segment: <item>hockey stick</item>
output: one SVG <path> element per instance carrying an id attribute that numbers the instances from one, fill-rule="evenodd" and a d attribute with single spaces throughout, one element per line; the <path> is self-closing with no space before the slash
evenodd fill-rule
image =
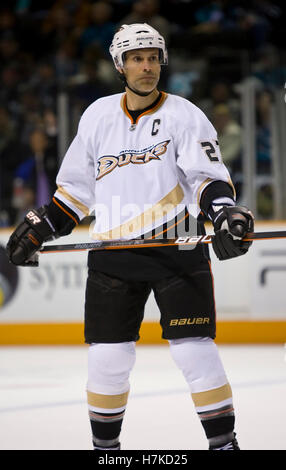
<path id="1" fill-rule="evenodd" d="M 187 246 L 201 244 L 210 244 L 212 241 L 213 235 L 199 235 L 201 236 L 184 237 L 180 237 L 172 239 L 137 239 L 125 240 L 103 241 L 57 245 L 51 245 L 45 246 L 38 252 L 42 254 L 61 252 L 68 252 L 92 250 L 112 250 L 121 249 L 142 248 L 155 247 L 178 246 Z M 286 238 L 286 231 L 270 231 L 266 232 L 253 232 L 247 233 L 243 240 L 246 241 L 277 239 Z"/>

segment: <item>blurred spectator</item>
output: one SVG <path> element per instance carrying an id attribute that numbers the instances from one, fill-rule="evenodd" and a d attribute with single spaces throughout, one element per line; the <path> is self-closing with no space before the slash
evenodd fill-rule
<path id="1" fill-rule="evenodd" d="M 284 85 L 286 81 L 286 67 L 285 63 L 280 63 L 280 58 L 279 51 L 269 43 L 258 52 L 256 61 L 253 65 L 254 75 L 261 83 L 263 87 L 272 90 Z"/>
<path id="2" fill-rule="evenodd" d="M 182 38 L 177 38 L 177 40 L 182 47 L 185 42 L 189 43 L 192 53 L 201 53 L 203 48 L 216 48 L 220 47 L 224 48 L 234 48 L 245 47 L 248 40 L 248 35 L 242 32 L 239 23 L 239 19 L 243 13 L 242 8 L 237 9 L 236 2 L 231 2 L 227 0 L 219 0 L 208 2 L 197 2 L 198 6 L 193 13 L 191 24 L 186 33 Z"/>
<path id="3" fill-rule="evenodd" d="M 274 43 L 278 40 L 280 43 L 280 36 L 282 39 L 282 33 L 285 24 L 285 20 L 283 17 L 283 9 L 280 2 L 277 0 L 253 0 L 243 5 L 247 13 L 244 18 L 241 25 L 243 29 L 249 29 L 252 40 L 252 49 L 257 51 L 269 42 Z"/>
<path id="4" fill-rule="evenodd" d="M 7 147 L 8 143 L 14 139 L 16 135 L 15 130 L 15 126 L 10 116 L 8 111 L 5 106 L 1 106 L 0 109 L 0 156 L 2 152 L 6 147 Z"/>
<path id="5" fill-rule="evenodd" d="M 13 181 L 13 195 L 11 203 L 14 210 L 14 214 L 12 222 L 13 225 L 16 225 L 21 222 L 29 210 L 33 209 L 35 206 L 35 194 L 33 190 L 25 181 L 20 178 L 15 178 Z"/>
<path id="6" fill-rule="evenodd" d="M 209 96 L 199 102 L 199 106 L 205 113 L 209 117 L 211 117 L 213 112 L 214 107 L 220 104 L 224 104 L 227 105 L 232 115 L 235 120 L 239 121 L 240 117 L 240 102 L 239 100 L 232 91 L 230 84 L 224 80 L 218 80 L 210 85 L 210 89 Z"/>
<path id="7" fill-rule="evenodd" d="M 9 114 L 6 108 L 2 106 L 0 109 L 0 210 L 2 214 L 2 220 L 4 212 L 6 215 L 7 223 L 9 220 L 8 211 L 10 202 L 9 185 L 11 181 L 9 177 L 9 162 L 6 158 L 5 151 L 9 146 L 15 137 L 15 129 L 13 123 Z M 3 222 L 1 222 L 0 226 L 3 226 Z"/>
<path id="8" fill-rule="evenodd" d="M 14 175 L 14 194 L 13 203 L 14 207 L 20 211 L 25 211 L 32 205 L 39 207 L 49 202 L 51 197 L 55 190 L 55 181 L 58 168 L 57 161 L 57 157 L 54 153 L 53 148 L 49 149 L 49 143 L 46 135 L 42 129 L 35 129 L 30 135 L 26 158 L 16 169 Z"/>
<path id="9" fill-rule="evenodd" d="M 7 6 L 5 7 L 5 6 L 0 8 L 0 34 L 1 36 L 3 32 L 8 31 L 12 31 L 16 26 L 16 17 L 12 10 Z"/>
<path id="10" fill-rule="evenodd" d="M 0 83 L 0 104 L 5 106 L 13 113 L 17 113 L 19 106 L 18 102 L 19 98 L 19 94 L 20 82 L 21 78 L 17 64 L 13 64 L 15 65 L 10 65 L 3 68 L 1 72 Z"/>
<path id="11" fill-rule="evenodd" d="M 199 73 L 195 70 L 196 71 L 177 71 L 171 74 L 168 79 L 168 89 L 170 93 L 177 94 L 187 99 L 190 99 L 193 93 L 194 84 L 198 81 L 200 77 Z"/>
<path id="12" fill-rule="evenodd" d="M 15 169 L 22 159 L 22 152 L 23 150 L 18 139 L 17 129 L 11 115 L 5 106 L 0 106 L 0 208 L 2 215 L 6 213 L 5 218 L 7 223 L 11 223 L 13 219 L 13 211 L 11 207 L 12 189 L 14 174 Z"/>
<path id="13" fill-rule="evenodd" d="M 244 6 L 244 12 L 240 7 L 240 12 L 237 23 L 240 30 L 243 34 L 248 35 L 251 47 L 254 51 L 262 47 L 267 41 L 270 35 L 271 29 L 271 25 L 267 18 L 264 14 L 262 10 L 257 9 L 256 5 L 250 4 Z M 256 4 L 263 3 L 258 1 L 257 0 Z"/>
<path id="14" fill-rule="evenodd" d="M 51 109 L 48 108 L 44 110 L 42 118 L 43 118 L 43 125 L 46 136 L 47 135 L 49 142 L 49 146 L 51 147 L 53 146 L 55 150 L 56 148 L 56 140 L 58 133 L 58 129 L 57 118 L 55 112 Z"/>
<path id="15" fill-rule="evenodd" d="M 65 40 L 61 43 L 53 56 L 52 61 L 55 73 L 56 79 L 58 84 L 64 86 L 68 80 L 79 72 L 79 62 L 77 56 L 77 43 L 74 38 L 70 38 Z"/>
<path id="16" fill-rule="evenodd" d="M 18 117 L 19 137 L 20 141 L 24 144 L 28 144 L 29 140 L 29 136 L 33 129 L 42 125 L 42 107 L 41 102 L 38 95 L 30 88 L 26 89 L 28 90 L 22 92 L 19 97 L 19 110 Z"/>
<path id="17" fill-rule="evenodd" d="M 11 7 L 7 5 L 6 7 L 3 2 L 1 2 L 0 11 L 0 34 L 1 50 L 4 46 L 4 48 L 11 49 L 15 47 L 19 40 L 20 36 L 20 24 L 15 13 Z M 3 46 L 2 46 L 2 41 L 5 41 L 7 43 Z"/>
<path id="18" fill-rule="evenodd" d="M 256 147 L 257 169 L 258 174 L 264 174 L 268 175 L 271 174 L 271 114 L 272 98 L 271 94 L 267 91 L 263 91 L 258 95 L 256 105 L 257 116 L 256 139 Z"/>
<path id="19" fill-rule="evenodd" d="M 88 46 L 92 45 L 96 45 L 100 46 L 107 56 L 109 53 L 109 47 L 116 29 L 115 25 L 112 19 L 113 14 L 113 10 L 112 6 L 108 3 L 103 1 L 99 1 L 90 6 L 90 13 L 89 24 L 82 32 L 79 39 L 80 52 L 82 53 Z"/>
<path id="20" fill-rule="evenodd" d="M 72 37 L 72 33 L 74 25 L 71 15 L 68 9 L 64 8 L 59 2 L 55 2 L 53 6 L 48 10 L 48 13 L 41 24 L 40 32 L 41 46 L 42 50 L 45 51 L 45 55 L 47 58 L 50 54 L 54 54 L 58 48 L 62 43 L 64 41 L 70 37 Z"/>
<path id="21" fill-rule="evenodd" d="M 268 41 L 271 36 L 272 30 L 272 22 L 276 20 L 277 12 L 272 11 L 267 6 L 267 0 L 251 0 L 248 2 L 235 2 L 228 0 L 218 0 L 207 2 L 197 2 L 197 7 L 191 16 L 190 25 L 186 33 L 181 38 L 176 36 L 176 41 L 182 48 L 187 42 L 193 52 L 201 53 L 203 48 L 207 49 L 211 48 L 236 49 L 246 49 L 257 50 L 262 47 Z"/>
<path id="22" fill-rule="evenodd" d="M 1 68 L 11 64 L 16 63 L 20 61 L 20 45 L 13 31 L 7 31 L 0 35 L 0 64 Z"/>
<path id="23" fill-rule="evenodd" d="M 132 6 L 131 13 L 121 19 L 120 24 L 146 23 L 158 30 L 160 34 L 164 36 L 166 43 L 168 44 L 170 33 L 170 23 L 164 16 L 160 15 L 160 0 L 136 0 Z"/>
<path id="24" fill-rule="evenodd" d="M 113 92 L 112 87 L 112 83 L 109 83 L 109 80 L 105 80 L 101 76 L 101 65 L 104 60 L 101 49 L 97 45 L 88 47 L 83 58 L 83 62 L 80 73 L 71 81 L 71 97 L 73 105 L 77 108 L 77 112 L 82 113 L 92 102 L 101 97 L 109 94 Z M 112 67 L 112 78 L 114 71 Z"/>
<path id="25" fill-rule="evenodd" d="M 224 16 L 222 7 L 221 2 L 217 1 L 213 1 L 215 2 L 210 2 L 198 8 L 194 15 L 197 25 L 191 28 L 194 33 L 212 33 L 217 32 L 221 30 L 221 23 L 223 20 Z"/>
<path id="26" fill-rule="evenodd" d="M 104 88 L 103 93 L 106 93 L 107 89 L 112 93 L 112 89 L 109 88 L 115 87 L 114 92 L 118 92 L 118 78 L 113 63 L 110 59 L 110 57 L 106 57 L 99 45 L 94 44 L 90 46 L 86 49 L 82 58 L 83 70 L 85 69 L 85 66 L 92 67 L 96 67 L 98 80 L 102 82 Z M 122 91 L 122 86 L 119 90 Z"/>
<path id="27" fill-rule="evenodd" d="M 1 104 L 11 102 L 18 97 L 19 86 L 21 78 L 19 72 L 19 68 L 17 64 L 6 65 L 2 70 L 1 73 L 1 83 L 0 94 Z"/>
<path id="28" fill-rule="evenodd" d="M 242 137 L 242 131 L 240 126 L 233 118 L 227 105 L 221 104 L 214 107 L 213 114 L 213 122 L 218 134 L 218 139 L 223 160 L 232 175 L 241 165 Z"/>
<path id="29" fill-rule="evenodd" d="M 37 65 L 34 72 L 27 86 L 27 90 L 36 95 L 39 102 L 42 107 L 51 107 L 55 106 L 57 94 L 57 82 L 55 73 L 55 69 L 48 59 L 40 61 Z"/>

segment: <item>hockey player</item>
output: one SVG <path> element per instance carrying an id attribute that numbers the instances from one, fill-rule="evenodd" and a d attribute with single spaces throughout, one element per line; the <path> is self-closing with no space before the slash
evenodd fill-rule
<path id="1" fill-rule="evenodd" d="M 212 246 L 219 259 L 224 260 L 245 254 L 251 244 L 242 240 L 244 233 L 253 230 L 253 216 L 247 208 L 236 206 L 234 189 L 228 172 L 222 161 L 216 131 L 201 110 L 187 100 L 158 90 L 161 67 L 168 61 L 164 38 L 148 24 L 122 25 L 114 37 L 110 50 L 116 68 L 124 82 L 126 92 L 97 99 L 82 115 L 77 133 L 66 154 L 57 177 L 57 190 L 49 205 L 30 211 L 11 236 L 6 248 L 10 261 L 17 265 L 29 265 L 44 242 L 70 233 L 91 210 L 95 209 L 95 222 L 91 232 L 94 239 L 162 238 L 197 232 L 205 234 L 201 215 L 213 222 L 215 236 Z M 115 251 L 89 252 L 85 307 L 85 341 L 89 343 L 87 397 L 94 449 L 120 450 L 120 433 L 129 394 L 129 376 L 135 362 L 135 347 L 143 317 L 145 304 L 152 289 L 161 314 L 162 337 L 169 341 L 171 354 L 187 381 L 196 410 L 208 440 L 208 449 L 229 450 L 239 449 L 234 430 L 235 420 L 231 388 L 214 341 L 216 327 L 214 295 L 208 249 L 198 245 L 195 249 L 184 251 L 176 247 L 128 249 Z"/>

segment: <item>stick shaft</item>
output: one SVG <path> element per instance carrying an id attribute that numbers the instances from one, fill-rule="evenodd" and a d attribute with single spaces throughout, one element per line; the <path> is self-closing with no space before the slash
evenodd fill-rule
<path id="1" fill-rule="evenodd" d="M 208 244 L 212 243 L 212 235 L 200 235 L 202 236 L 184 237 L 180 237 L 172 239 L 139 239 L 110 241 L 104 241 L 56 245 L 50 245 L 43 247 L 40 251 L 40 253 L 66 252 L 81 251 L 94 250 L 98 251 L 107 250 L 140 248 L 176 246 L 187 246 L 201 244 L 201 243 Z M 286 238 L 286 231 L 269 231 L 267 232 L 255 232 L 247 233 L 246 237 L 242 240 L 247 241 L 263 240 Z"/>

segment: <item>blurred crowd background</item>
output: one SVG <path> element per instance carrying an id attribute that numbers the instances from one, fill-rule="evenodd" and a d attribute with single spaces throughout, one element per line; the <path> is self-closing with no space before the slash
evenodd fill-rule
<path id="1" fill-rule="evenodd" d="M 272 164 L 273 130 L 271 123 L 271 111 L 277 91 L 286 88 L 286 53 L 283 38 L 285 34 L 285 13 L 278 2 L 265 0 L 230 1 L 178 0 L 99 0 L 19 0 L 1 1 L 0 12 L 0 228 L 17 224 L 29 207 L 38 207 L 48 201 L 55 188 L 55 178 L 65 150 L 75 134 L 80 116 L 87 106 L 99 97 L 123 91 L 108 51 L 113 35 L 122 23 L 146 22 L 154 27 L 166 38 L 169 54 L 169 66 L 163 68 L 160 89 L 183 96 L 200 107 L 216 127 L 224 160 L 230 171 L 237 190 L 238 201 L 243 201 L 244 184 L 243 173 L 243 162 L 245 123 L 242 118 L 242 87 L 247 79 L 255 89 L 253 136 L 255 141 L 255 174 L 260 182 L 256 188 L 256 218 L 274 219 Z"/>

